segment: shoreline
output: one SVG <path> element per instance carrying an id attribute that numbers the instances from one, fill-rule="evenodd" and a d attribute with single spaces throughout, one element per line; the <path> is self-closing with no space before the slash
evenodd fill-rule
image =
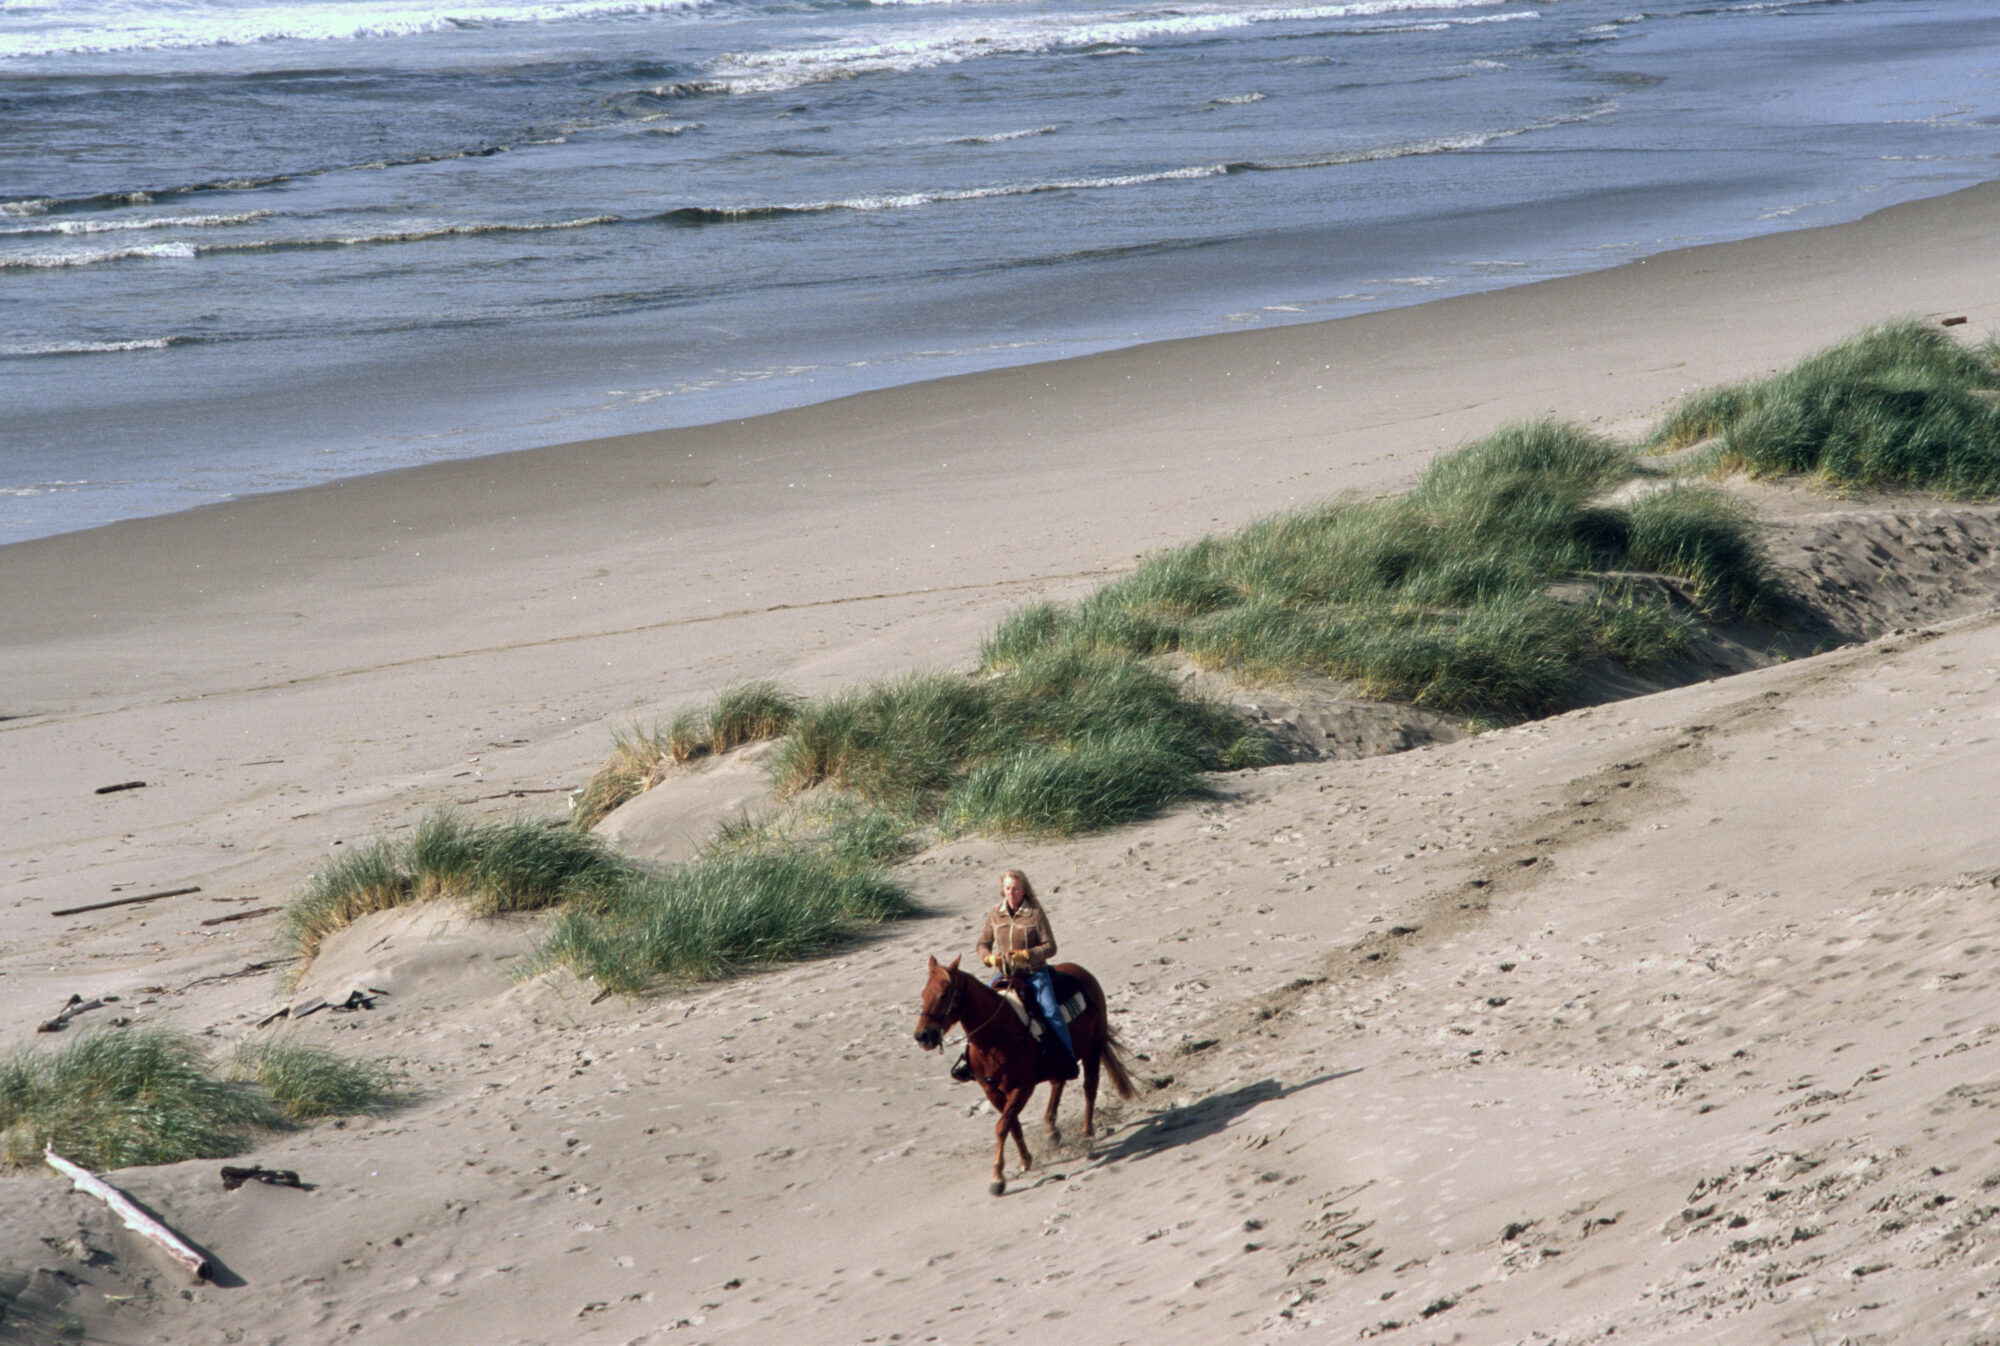
<path id="1" fill-rule="evenodd" d="M 305 485 L 236 496 L 159 514 L 152 514 L 0 544 L 0 556 L 24 545 L 246 504 L 267 498 L 338 488 L 345 484 L 535 454 L 569 452 L 594 446 L 671 436 L 699 436 L 728 427 L 765 424 L 780 418 L 814 415 L 827 408 L 860 399 L 897 397 L 913 390 L 1040 369 L 1077 365 L 1131 352 L 1235 342 L 1376 319 L 1436 305 L 1475 301 L 1521 290 L 1588 280 L 1680 256 L 1721 248 L 1745 247 L 1770 240 L 1856 228 L 1887 212 L 1915 209 L 1982 190 L 1985 183 L 1885 207 L 1851 222 L 1794 229 L 1665 251 L 1600 268 L 1405 303 L 1332 318 L 1270 324 L 1249 329 L 1152 340 L 1091 351 L 891 384 L 751 415 L 690 423 L 673 422 L 643 430 L 553 442 L 360 473 Z"/>

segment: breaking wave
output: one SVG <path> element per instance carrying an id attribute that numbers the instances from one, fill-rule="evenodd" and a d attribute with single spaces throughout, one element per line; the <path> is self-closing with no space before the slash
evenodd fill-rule
<path id="1" fill-rule="evenodd" d="M 130 247 L 10 253 L 0 253 L 0 269 L 53 269 L 141 259 L 190 259 L 200 256 L 230 253 L 304 251 L 411 243 L 445 237 L 535 233 L 570 230 L 620 223 L 623 217 L 608 214 L 554 222 L 441 224 L 349 235 L 308 236 L 211 243 L 177 241 Z"/>
<path id="2" fill-rule="evenodd" d="M 54 18 L 18 22 L 0 30 L 0 61 L 77 55 L 92 56 L 138 51 L 239 47 L 280 41 L 321 42 L 402 37 L 497 25 L 542 24 L 700 10 L 709 0 L 459 0 L 455 3 L 307 4 L 253 3 L 192 5 L 154 0 L 112 0 L 70 17 L 57 10 Z"/>
<path id="3" fill-rule="evenodd" d="M 1606 100 L 1585 111 L 1546 118 L 1525 126 L 1433 138 L 1357 150 L 1183 167 L 1147 173 L 1090 178 L 1062 179 L 974 188 L 877 194 L 821 201 L 733 206 L 689 206 L 665 212 L 658 219 L 681 225 L 721 224 L 843 211 L 878 212 L 918 209 L 929 205 L 1065 192 L 1104 190 L 1207 179 L 1240 174 L 1324 169 L 1417 156 L 1466 152 L 1537 131 L 1596 118 L 1615 110 L 1616 104 Z"/>

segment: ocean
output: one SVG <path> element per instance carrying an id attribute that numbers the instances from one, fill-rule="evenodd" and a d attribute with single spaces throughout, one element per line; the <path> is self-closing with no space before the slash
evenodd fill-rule
<path id="1" fill-rule="evenodd" d="M 0 543 L 424 461 L 754 414 L 876 387 L 1172 337 L 1322 319 L 1597 268 L 1673 247 L 1845 220 L 2000 175 L 2000 7 L 1986 0 L 1352 0 L 1346 3 L 929 0 L 0 0 Z"/>

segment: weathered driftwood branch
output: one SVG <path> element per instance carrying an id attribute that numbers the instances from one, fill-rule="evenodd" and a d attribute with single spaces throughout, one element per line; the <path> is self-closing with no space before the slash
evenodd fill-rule
<path id="1" fill-rule="evenodd" d="M 45 1151 L 45 1161 L 60 1173 L 71 1179 L 76 1189 L 97 1197 L 111 1207 L 127 1227 L 156 1243 L 191 1271 L 198 1281 L 207 1279 L 211 1271 L 208 1260 L 189 1246 L 163 1224 L 142 1212 L 125 1194 L 84 1169 L 59 1156 L 50 1148 Z"/>
<path id="2" fill-rule="evenodd" d="M 203 920 L 199 923 L 203 926 L 211 926 L 254 918 L 280 911 L 281 906 L 267 906 Z"/>
<path id="3" fill-rule="evenodd" d="M 53 1018 L 40 1024 L 37 1029 L 38 1032 L 47 1033 L 60 1031 L 65 1028 L 69 1020 L 81 1014 L 104 1006 L 107 1002 L 102 999 L 95 999 L 85 1002 L 80 995 L 73 994 L 60 1012 Z"/>
<path id="4" fill-rule="evenodd" d="M 201 887 L 196 885 L 56 910 L 48 914 L 57 917 L 146 902 L 199 892 Z"/>

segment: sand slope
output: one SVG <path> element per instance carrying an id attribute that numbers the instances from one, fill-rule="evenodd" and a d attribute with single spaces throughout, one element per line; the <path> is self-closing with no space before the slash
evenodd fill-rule
<path id="1" fill-rule="evenodd" d="M 287 999 L 381 987 L 375 1009 L 313 1016 L 293 1032 L 406 1063 L 424 1096 L 400 1114 L 274 1138 L 254 1159 L 299 1170 L 316 1190 L 220 1189 L 213 1162 L 124 1171 L 118 1181 L 216 1255 L 222 1283 L 196 1289 L 54 1178 L 0 1178 L 0 1265 L 33 1275 L 32 1300 L 108 1341 L 421 1342 L 1354 1338 L 1424 1341 L 1972 1342 L 1991 1332 L 1999 1168 L 1983 1109 L 2000 1072 L 1993 979 L 2000 645 L 1985 515 L 1916 503 L 1767 498 L 1828 608 L 1875 642 L 1391 757 L 1298 763 L 1226 779 L 1224 797 L 1115 834 L 1052 846 L 960 842 L 909 865 L 927 912 L 829 959 L 633 1004 L 559 978 L 514 985 L 501 964 L 534 933 L 418 912 L 363 922 L 288 993 L 260 921 L 198 922 L 285 896 L 323 855 L 452 800 L 474 812 L 553 811 L 603 754 L 608 728 L 752 675 L 811 689 L 921 662 L 963 663 L 983 629 L 1025 596 L 1077 592 L 1149 547 L 1328 490 L 1394 485 L 1437 448 L 1545 408 L 1625 429 L 1691 384 L 1760 372 L 1888 312 L 2000 314 L 1985 189 L 1837 229 L 1669 256 L 1609 274 L 1335 325 L 1166 347 L 880 395 L 768 421 L 401 474 L 1 550 L 3 647 L 0 1004 L 21 1040 L 71 992 L 120 994 L 120 1013 L 235 1039 Z M 911 1040 L 924 957 L 963 951 L 999 867 L 1014 862 L 1043 885 L 1065 950 L 1102 979 L 1148 1092 L 1106 1112 L 1095 1152 L 1032 1137 L 1039 1165 L 999 1201 L 983 1192 L 991 1121 Z M 51 908 L 186 883 L 201 893 L 70 919 Z"/>

